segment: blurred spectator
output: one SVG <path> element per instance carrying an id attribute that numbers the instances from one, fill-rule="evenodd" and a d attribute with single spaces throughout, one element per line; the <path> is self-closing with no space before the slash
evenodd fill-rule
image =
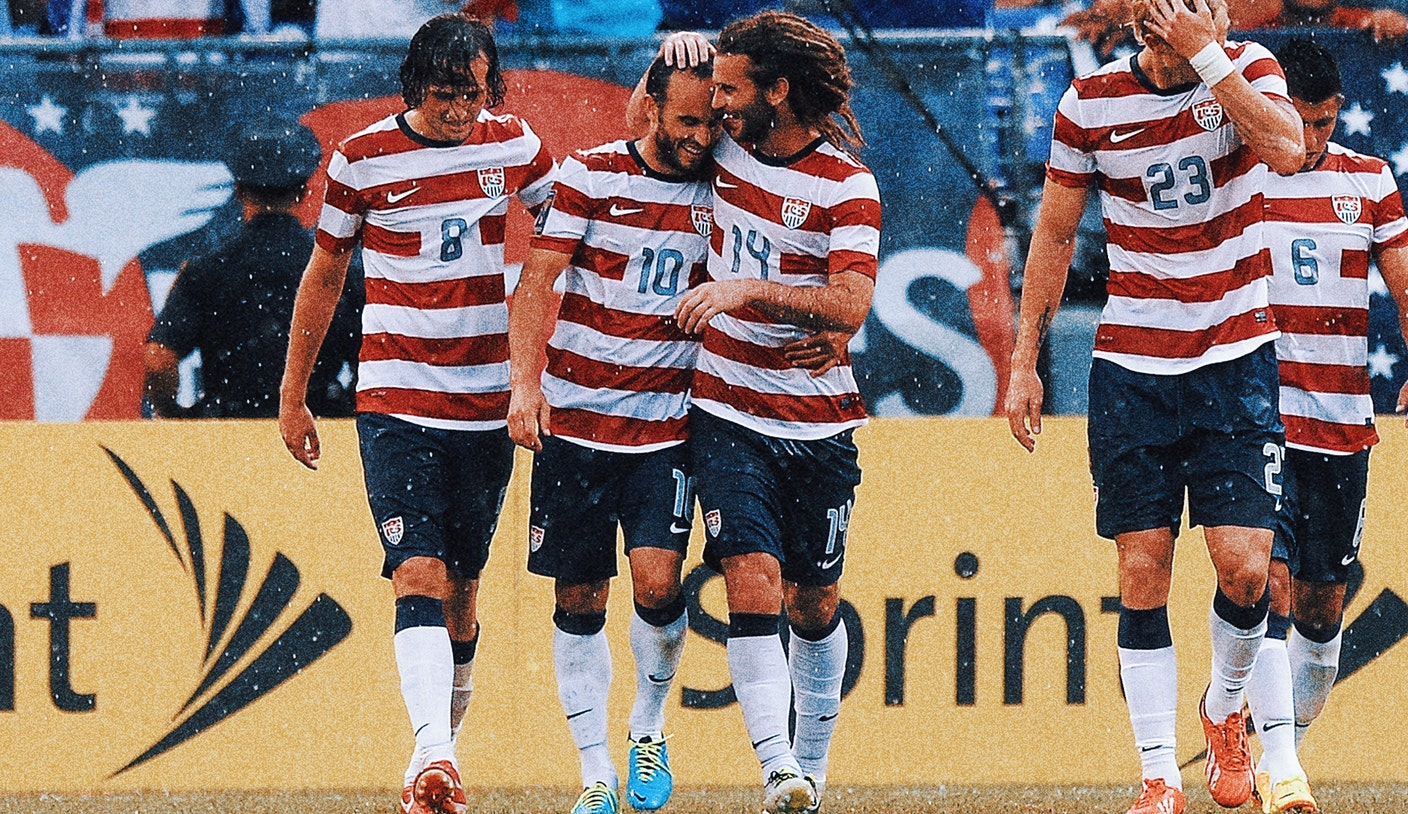
<path id="1" fill-rule="evenodd" d="M 320 159 L 320 148 L 312 132 L 298 123 L 267 119 L 249 124 L 236 139 L 230 163 L 245 222 L 241 232 L 214 254 L 185 263 L 150 333 L 145 350 L 145 391 L 154 413 L 161 417 L 245 418 L 275 417 L 295 295 L 314 240 L 293 214 Z M 350 276 L 309 386 L 308 406 L 322 417 L 354 414 L 355 368 L 360 341 L 361 275 Z M 177 405 L 179 359 L 198 349 L 201 356 L 202 395 L 189 411 Z"/>
<path id="2" fill-rule="evenodd" d="M 1280 15 L 1264 26 L 1268 28 L 1307 28 L 1326 27 L 1369 31 L 1377 42 L 1400 43 L 1408 33 L 1408 18 L 1398 11 L 1386 8 L 1374 9 L 1342 5 L 1335 0 L 1284 0 Z"/>
<path id="3" fill-rule="evenodd" d="M 120 39 L 176 39 L 229 34 L 268 34 L 280 21 L 300 25 L 300 13 L 307 17 L 309 31 L 314 0 L 49 0 L 46 7 L 44 0 L 11 0 L 12 6 L 24 5 L 43 10 L 44 24 L 38 33 L 51 34 L 75 39 L 103 36 Z"/>
<path id="4" fill-rule="evenodd" d="M 315 36 L 319 39 L 409 39 L 425 21 L 440 14 L 461 11 L 466 0 L 319 0 L 316 13 Z"/>

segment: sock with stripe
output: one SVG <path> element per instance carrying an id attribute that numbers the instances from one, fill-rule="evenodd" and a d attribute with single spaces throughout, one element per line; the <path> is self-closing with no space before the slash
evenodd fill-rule
<path id="1" fill-rule="evenodd" d="M 637 604 L 630 623 L 629 637 L 635 660 L 637 687 L 629 723 L 630 738 L 638 741 L 647 736 L 658 741 L 663 735 L 665 706 L 682 653 L 688 624 L 684 598 L 682 594 L 664 608 L 652 609 Z"/>
<path id="2" fill-rule="evenodd" d="M 558 609 L 554 615 L 554 663 L 559 696 L 574 742 L 578 747 L 583 788 L 600 781 L 613 790 L 618 787 L 618 778 L 607 747 L 607 707 L 612 667 L 610 649 L 604 631 L 605 613 L 574 614 Z"/>
<path id="3" fill-rule="evenodd" d="M 1118 650 L 1121 678 L 1144 779 L 1163 779 L 1169 787 L 1181 789 L 1181 775 L 1176 754 L 1177 665 L 1169 627 L 1166 607 L 1142 610 L 1133 610 L 1122 606 L 1119 613 Z"/>
<path id="4" fill-rule="evenodd" d="M 755 753 L 760 763 L 764 782 L 774 770 L 785 768 L 801 773 L 788 739 L 788 725 L 791 691 L 787 660 L 778 635 L 779 615 L 731 613 L 727 646 L 727 658 L 733 685 Z"/>
<path id="5" fill-rule="evenodd" d="M 412 760 L 413 764 L 456 759 L 450 734 L 449 713 L 453 679 L 453 663 L 449 637 L 440 600 L 425 596 L 413 595 L 397 598 L 395 632 L 393 643 L 403 696 L 414 732 L 417 754 Z"/>
<path id="6" fill-rule="evenodd" d="M 793 685 L 795 713 L 794 753 L 803 772 L 814 776 L 819 783 L 825 780 L 830 744 L 839 712 L 848 648 L 847 631 L 838 612 L 830 624 L 818 630 L 804 630 L 793 626 L 789 649 L 789 670 Z"/>

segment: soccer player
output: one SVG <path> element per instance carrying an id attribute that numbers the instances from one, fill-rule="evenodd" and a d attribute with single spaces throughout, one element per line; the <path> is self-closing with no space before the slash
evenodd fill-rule
<path id="1" fill-rule="evenodd" d="M 1403 320 L 1408 290 L 1408 224 L 1392 171 L 1382 159 L 1364 156 L 1330 141 L 1344 97 L 1337 61 L 1322 45 L 1300 38 L 1287 41 L 1278 53 L 1291 99 L 1304 126 L 1304 164 L 1294 176 L 1267 179 L 1264 235 L 1274 271 L 1269 294 L 1281 336 L 1275 341 L 1280 369 L 1280 408 L 1286 431 L 1283 512 L 1273 550 L 1270 623 L 1247 689 L 1248 703 L 1265 753 L 1255 768 L 1258 793 L 1266 812 L 1308 812 L 1317 810 L 1295 751 L 1307 728 L 1323 708 L 1337 673 L 1346 582 L 1358 556 L 1363 526 L 1370 449 L 1377 442 L 1367 367 L 1370 258 L 1374 259 Z M 1398 409 L 1408 407 L 1408 388 L 1399 393 Z"/>
<path id="2" fill-rule="evenodd" d="M 606 743 L 611 657 L 604 629 L 610 580 L 616 573 L 616 537 L 619 524 L 629 558 L 635 606 L 629 633 L 636 664 L 636 701 L 630 716 L 628 798 L 635 809 L 656 810 L 668 801 L 673 785 L 663 733 L 664 707 L 683 648 L 687 624 L 680 574 L 692 523 L 694 502 L 687 436 L 688 393 L 699 342 L 673 322 L 674 307 L 691 285 L 703 282 L 713 196 L 705 175 L 718 129 L 711 105 L 711 64 L 677 70 L 657 57 L 646 76 L 648 131 L 640 140 L 608 143 L 565 160 L 514 297 L 509 326 L 512 394 L 508 422 L 512 440 L 535 452 L 532 482 L 529 571 L 555 579 L 554 648 L 559 695 L 580 756 L 583 789 L 572 814 L 615 814 L 619 808 L 617 774 Z M 552 285 L 566 271 L 565 291 L 559 312 Z M 539 377 L 545 344 L 548 367 Z"/>
<path id="3" fill-rule="evenodd" d="M 401 808 L 411 814 L 458 814 L 466 805 L 455 758 L 455 739 L 472 691 L 471 672 L 479 636 L 474 599 L 513 462 L 513 445 L 506 432 L 509 386 L 503 247 L 508 196 L 515 195 L 532 210 L 541 206 L 549 195 L 556 165 L 536 134 L 519 118 L 488 112 L 502 101 L 505 88 L 492 35 L 483 23 L 458 14 L 434 17 L 414 35 L 401 68 L 402 94 L 408 109 L 345 139 L 334 154 L 314 249 L 297 296 L 279 419 L 282 438 L 296 459 L 314 469 L 321 454 L 316 429 L 304 402 L 306 382 L 336 302 L 354 243 L 361 239 L 367 284 L 356 423 L 370 507 L 384 548 L 383 576 L 390 577 L 395 593 L 395 655 L 416 744 L 406 775 Z"/>
<path id="4" fill-rule="evenodd" d="M 831 737 L 837 719 L 848 643 L 837 609 L 846 538 L 860 474 L 852 431 L 867 419 L 844 347 L 834 356 L 832 332 L 854 334 L 869 311 L 877 265 L 881 207 L 874 177 L 849 151 L 863 145 L 849 102 L 852 81 L 844 50 L 831 35 L 798 15 L 768 11 L 731 23 L 720 34 L 714 69 L 714 109 L 722 113 L 724 134 L 714 152 L 714 220 L 708 264 L 709 281 L 684 296 L 675 312 L 681 328 L 704 336 L 693 384 L 690 420 L 693 462 L 706 535 L 704 561 L 724 574 L 730 618 L 727 657 L 735 691 L 764 777 L 764 806 L 771 812 L 815 811 L 820 804 Z M 784 606 L 791 626 L 790 662 L 782 650 L 779 625 Z M 795 744 L 788 739 L 789 703 L 795 688 Z"/>
<path id="5" fill-rule="evenodd" d="M 1269 260 L 1262 246 L 1262 187 L 1268 169 L 1289 174 L 1305 161 L 1301 130 L 1273 55 L 1255 43 L 1227 42 L 1226 0 L 1138 0 L 1133 19 L 1142 50 L 1074 81 L 1059 104 L 1042 204 L 1027 263 L 1006 411 L 1013 436 L 1030 451 L 1040 430 L 1042 386 L 1036 371 L 1037 352 L 1060 300 L 1078 224 L 1090 187 L 1099 187 L 1110 261 L 1109 298 L 1097 330 L 1090 380 L 1089 443 L 1099 535 L 1116 540 L 1121 602 L 1118 640 L 1121 675 L 1145 782 L 1129 814 L 1181 813 L 1186 805 L 1175 752 L 1176 666 L 1166 608 L 1185 489 L 1192 525 L 1201 525 L 1218 580 L 1211 610 L 1212 678 L 1199 709 L 1208 746 L 1207 781 L 1215 802 L 1234 808 L 1251 797 L 1253 776 L 1241 709 L 1246 682 L 1266 628 L 1268 564 L 1280 486 L 1283 434 L 1277 411 L 1276 330 L 1267 299 Z"/>

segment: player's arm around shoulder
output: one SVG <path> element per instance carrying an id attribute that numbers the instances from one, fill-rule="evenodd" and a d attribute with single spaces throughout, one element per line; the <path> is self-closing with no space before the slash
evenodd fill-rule
<path id="1" fill-rule="evenodd" d="M 316 360 L 340 299 L 351 260 L 352 249 L 336 252 L 315 244 L 296 295 L 285 368 L 280 388 L 279 429 L 285 445 L 297 460 L 310 469 L 316 469 L 321 452 L 315 422 L 306 402 L 307 388 Z"/>
<path id="2" fill-rule="evenodd" d="M 1088 188 L 1064 185 L 1049 178 L 1044 188 L 1036 226 L 1034 230 L 1024 271 L 1018 326 L 1004 408 L 1012 435 L 1029 452 L 1035 450 L 1035 436 L 1040 434 L 1044 389 L 1036 369 L 1039 350 L 1060 303 L 1073 253 L 1079 223 L 1088 195 Z"/>
<path id="3" fill-rule="evenodd" d="M 1189 63 L 1211 90 L 1234 125 L 1239 136 L 1272 169 L 1281 175 L 1290 175 L 1299 170 L 1304 160 L 1304 146 L 1301 122 L 1287 95 L 1284 78 L 1270 53 L 1255 43 L 1246 44 L 1243 59 L 1251 61 L 1240 70 L 1227 53 L 1224 42 L 1228 26 L 1225 6 L 1218 4 L 1216 14 L 1208 0 L 1193 0 L 1193 8 L 1178 0 L 1154 0 L 1148 27 Z"/>

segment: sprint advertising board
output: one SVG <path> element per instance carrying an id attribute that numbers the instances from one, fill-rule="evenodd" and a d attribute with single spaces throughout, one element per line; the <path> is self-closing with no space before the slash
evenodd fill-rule
<path id="1" fill-rule="evenodd" d="M 352 424 L 326 421 L 321 471 L 306 473 L 285 454 L 272 422 L 89 423 L 78 425 L 0 424 L 0 458 L 10 463 L 0 520 L 5 560 L 0 612 L 0 791 L 396 787 L 412 744 L 391 648 L 391 589 L 378 575 L 380 554 L 365 505 Z M 831 781 L 852 784 L 1128 783 L 1139 771 L 1117 678 L 1114 551 L 1094 535 L 1081 420 L 1047 420 L 1036 455 L 1022 453 L 999 420 L 878 420 L 859 434 L 865 477 L 850 526 L 843 610 L 852 643 L 842 713 L 833 749 Z M 527 574 L 527 456 L 521 458 L 480 594 L 485 634 L 460 755 L 469 786 L 575 785 L 577 762 L 553 683 L 550 582 Z M 1408 453 L 1401 431 L 1389 426 L 1374 459 L 1361 579 L 1349 606 L 1342 682 L 1302 750 L 1308 769 L 1324 779 L 1405 781 L 1408 769 L 1380 732 L 1407 724 L 1408 615 L 1401 567 L 1408 545 L 1389 490 Z M 726 672 L 722 579 L 698 565 L 697 549 L 686 567 L 692 630 L 667 712 L 674 768 L 682 785 L 754 785 L 758 774 Z M 1194 710 L 1208 669 L 1206 618 L 1213 581 L 1199 532 L 1181 538 L 1171 613 L 1180 659 L 1180 756 L 1195 783 L 1202 745 Z M 634 677 L 626 634 L 631 599 L 623 584 L 613 595 L 608 622 L 616 673 L 611 702 L 612 743 L 621 764 Z"/>

